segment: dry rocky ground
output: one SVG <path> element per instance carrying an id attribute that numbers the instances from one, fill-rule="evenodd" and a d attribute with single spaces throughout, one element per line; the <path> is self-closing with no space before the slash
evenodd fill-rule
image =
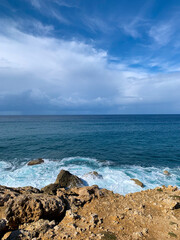
<path id="1" fill-rule="evenodd" d="M 1 239 L 6 240 L 24 239 L 39 240 L 39 239 L 46 240 L 52 239 L 56 240 L 63 239 L 83 239 L 81 240 L 96 239 L 112 240 L 119 239 L 129 240 L 138 239 L 156 240 L 175 239 L 180 239 L 180 191 L 175 187 L 170 186 L 166 187 L 164 186 L 123 196 L 104 189 L 99 189 L 98 186 L 82 187 L 83 182 L 77 177 L 66 171 L 62 170 L 58 176 L 56 182 L 47 186 L 40 190 L 31 187 L 17 188 L 9 188 L 4 186 L 0 186 L 0 231 Z"/>

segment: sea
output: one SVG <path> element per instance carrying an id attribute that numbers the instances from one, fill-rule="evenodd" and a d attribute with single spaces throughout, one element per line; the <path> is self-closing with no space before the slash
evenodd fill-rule
<path id="1" fill-rule="evenodd" d="M 171 185 L 180 187 L 180 115 L 94 115 L 76 116 L 0 116 L 0 185 L 5 185 L 11 187 L 31 186 L 41 188 L 55 181 L 57 176 L 61 169 L 67 170 L 81 178 L 85 181 L 87 185 L 97 185 L 101 188 L 106 188 L 116 193 L 125 194 L 142 190 L 142 188 L 136 185 L 130 178 L 136 178 L 144 183 L 146 189 L 152 188 L 163 185 Z M 27 166 L 28 161 L 42 157 L 45 160 L 44 164 L 31 166 Z M 92 171 L 96 171 L 103 176 L 103 179 L 95 179 L 90 175 L 86 174 Z M 163 174 L 164 170 L 170 171 L 170 177 Z"/>

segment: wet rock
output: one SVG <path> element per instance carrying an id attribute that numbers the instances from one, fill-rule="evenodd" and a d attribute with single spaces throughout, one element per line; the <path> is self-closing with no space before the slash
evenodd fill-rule
<path id="1" fill-rule="evenodd" d="M 130 179 L 132 180 L 138 185 L 143 188 L 144 188 L 144 184 L 140 181 L 137 179 Z"/>
<path id="2" fill-rule="evenodd" d="M 69 171 L 61 170 L 57 177 L 57 178 L 55 182 L 55 184 L 59 184 L 60 187 L 65 188 L 80 187 L 82 187 L 84 185 L 82 180 L 76 176 L 70 173 Z"/>
<path id="3" fill-rule="evenodd" d="M 40 158 L 33 160 L 29 161 L 27 165 L 29 166 L 36 165 L 44 163 L 44 160 L 41 158 Z"/>
<path id="4" fill-rule="evenodd" d="M 96 171 L 91 171 L 93 172 L 90 172 L 84 175 L 84 177 L 88 177 L 89 176 L 93 178 L 94 179 L 103 179 L 103 176 Z"/>
<path id="5" fill-rule="evenodd" d="M 170 176 L 170 173 L 166 170 L 162 172 L 164 173 L 164 175 Z"/>
<path id="6" fill-rule="evenodd" d="M 38 221 L 39 219 L 58 220 L 62 218 L 64 214 L 65 209 L 65 205 L 62 199 L 58 197 L 54 196 L 50 196 L 41 194 L 36 194 L 34 195 L 21 195 L 12 200 L 10 200 L 7 204 L 7 208 L 5 214 L 6 218 L 8 221 L 9 226 L 13 227 L 11 228 L 16 228 L 18 225 L 34 221 Z"/>

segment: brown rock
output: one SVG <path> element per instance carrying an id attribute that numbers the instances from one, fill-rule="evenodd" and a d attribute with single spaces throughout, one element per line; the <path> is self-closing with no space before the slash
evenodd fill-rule
<path id="1" fill-rule="evenodd" d="M 4 206 L 5 203 L 10 199 L 12 199 L 16 197 L 20 194 L 20 191 L 19 190 L 15 188 L 11 188 L 4 186 L 0 186 L 0 206 Z"/>
<path id="2" fill-rule="evenodd" d="M 83 187 L 79 188 L 75 188 L 71 189 L 71 191 L 77 194 L 79 199 L 86 201 L 86 202 L 91 200 L 92 198 L 100 196 L 99 195 L 99 189 L 97 185 L 92 185 L 94 186 Z"/>
<path id="3" fill-rule="evenodd" d="M 142 238 L 143 237 L 143 233 L 141 232 L 136 232 L 134 233 L 133 233 L 132 237 L 134 240 L 138 240 Z"/>
<path id="4" fill-rule="evenodd" d="M 28 193 L 31 194 L 35 193 L 39 193 L 42 192 L 38 189 L 30 186 L 25 186 L 27 187 L 20 187 L 15 189 L 17 190 L 22 194 L 26 193 L 24 194 Z"/>
<path id="5" fill-rule="evenodd" d="M 138 185 L 143 188 L 144 188 L 144 184 L 140 181 L 137 179 L 130 179 L 132 180 Z"/>
<path id="6" fill-rule="evenodd" d="M 167 199 L 164 199 L 164 203 L 166 204 L 166 208 L 172 210 L 179 209 L 180 207 L 180 196 L 172 195 Z"/>
<path id="7" fill-rule="evenodd" d="M 56 195 L 57 191 L 58 188 L 59 190 L 60 186 L 59 184 L 50 184 L 41 189 L 42 192 L 52 195 Z"/>
<path id="8" fill-rule="evenodd" d="M 92 186 L 77 188 L 72 188 L 66 191 L 65 193 L 63 189 L 61 189 L 61 188 L 57 190 L 57 196 L 63 196 L 68 202 L 72 209 L 74 205 L 76 207 L 82 206 L 81 207 L 86 203 L 89 202 L 94 198 L 98 198 L 100 195 L 100 191 L 97 185 L 94 185 Z"/>
<path id="9" fill-rule="evenodd" d="M 65 188 L 80 187 L 82 187 L 84 185 L 82 180 L 76 176 L 67 171 L 63 170 L 61 170 L 57 177 L 56 182 L 55 180 L 55 184 L 59 184 L 60 187 Z"/>
<path id="10" fill-rule="evenodd" d="M 48 220 L 41 219 L 36 222 L 31 223 L 26 226 L 26 225 L 21 227 L 23 227 L 23 230 L 28 231 L 28 232 L 31 237 L 31 239 L 36 238 L 34 237 L 39 237 L 46 233 L 49 229 L 52 229 L 55 225 L 55 221 L 51 221 L 51 222 Z"/>
<path id="11" fill-rule="evenodd" d="M 164 173 L 164 175 L 170 176 L 170 173 L 166 170 L 162 172 Z"/>
<path id="12" fill-rule="evenodd" d="M 8 221 L 9 226 L 13 228 L 18 226 L 18 225 L 34 221 L 38 221 L 40 219 L 58 220 L 63 216 L 65 209 L 65 205 L 61 198 L 55 196 L 51 196 L 40 194 L 34 194 L 30 195 L 21 195 L 12 200 L 7 203 L 7 208 L 5 214 L 6 214 L 6 218 Z"/>
<path id="13" fill-rule="evenodd" d="M 41 158 L 36 159 L 31 161 L 29 161 L 27 165 L 29 166 L 36 165 L 44 163 L 44 160 Z"/>

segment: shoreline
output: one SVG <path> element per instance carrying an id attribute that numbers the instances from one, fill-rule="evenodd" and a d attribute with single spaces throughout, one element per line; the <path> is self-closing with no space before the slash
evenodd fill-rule
<path id="1" fill-rule="evenodd" d="M 67 171 L 62 170 L 58 175 L 55 183 L 50 184 L 40 190 L 32 187 L 11 188 L 0 185 L 0 215 L 1 213 L 0 232 L 3 240 L 16 239 L 45 239 L 101 239 L 150 239 L 161 239 L 180 238 L 180 190 L 176 187 L 170 186 L 166 187 L 164 186 L 139 192 L 126 194 L 125 196 L 114 193 L 106 189 L 101 189 L 96 186 L 83 186 L 83 182 L 77 176 L 73 175 Z"/>
<path id="2" fill-rule="evenodd" d="M 83 179 L 90 185 L 96 184 L 101 188 L 105 188 L 107 189 L 123 195 L 134 192 L 141 191 L 141 187 L 140 187 L 130 180 L 131 178 L 140 180 L 145 186 L 145 189 L 152 189 L 158 186 L 165 185 L 175 185 L 180 187 L 180 182 L 178 177 L 180 172 L 180 168 L 172 168 L 144 167 L 133 165 L 124 165 L 117 167 L 112 166 L 105 162 L 105 163 L 100 162 L 96 159 L 75 157 L 76 158 L 68 158 L 57 161 L 53 161 L 45 159 L 43 164 L 35 166 L 27 166 L 27 160 L 22 164 L 18 167 L 11 170 L 11 165 L 4 162 L 0 162 L 1 169 L 0 172 L 0 184 L 11 187 L 22 187 L 30 185 L 36 188 L 41 188 L 49 184 L 56 179 L 57 174 L 61 169 L 65 169 L 69 171 Z M 91 176 L 86 174 L 91 171 L 96 171 L 103 176 L 103 179 L 95 179 Z M 167 169 L 170 173 L 170 175 L 166 175 L 162 172 Z"/>

